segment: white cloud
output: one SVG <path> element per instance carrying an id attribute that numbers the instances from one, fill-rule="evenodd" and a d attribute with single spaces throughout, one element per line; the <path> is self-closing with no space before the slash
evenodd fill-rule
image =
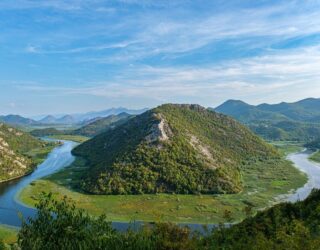
<path id="1" fill-rule="evenodd" d="M 261 102 L 269 100 L 275 102 L 288 99 L 289 100 L 303 98 L 309 95 L 314 96 L 320 96 L 320 46 L 305 48 L 279 53 L 276 51 L 264 56 L 247 59 L 237 60 L 225 63 L 219 66 L 215 65 L 200 67 L 152 67 L 148 66 L 130 67 L 110 80 L 92 83 L 89 85 L 76 88 L 48 88 L 44 86 L 23 86 L 34 91 L 54 91 L 64 95 L 90 95 L 115 99 L 128 98 L 151 98 L 155 100 L 159 103 L 183 99 L 187 101 L 190 100 L 196 100 L 203 105 L 210 106 L 229 98 L 245 98 L 252 102 Z M 285 95 L 290 92 L 290 97 Z"/>

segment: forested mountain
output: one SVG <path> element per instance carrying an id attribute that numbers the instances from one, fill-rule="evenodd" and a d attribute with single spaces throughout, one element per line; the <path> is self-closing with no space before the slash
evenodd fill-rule
<path id="1" fill-rule="evenodd" d="M 245 167 L 247 162 L 258 159 L 262 161 L 271 158 L 279 157 L 274 148 L 268 145 L 239 123 L 227 116 L 210 111 L 198 105 L 181 105 L 167 104 L 148 111 L 131 119 L 112 130 L 101 134 L 75 148 L 73 153 L 86 159 L 91 167 L 81 187 L 88 192 L 102 194 L 127 194 L 167 192 L 168 193 L 231 193 L 238 192 L 242 189 L 240 167 Z"/>
<path id="2" fill-rule="evenodd" d="M 309 98 L 295 103 L 287 103 L 283 102 L 279 104 L 263 104 L 255 106 L 236 100 L 230 100 L 215 108 L 216 111 L 231 116 L 249 126 L 253 131 L 266 139 L 275 140 L 290 140 L 309 141 L 315 139 L 320 133 L 320 99 Z"/>
<path id="3" fill-rule="evenodd" d="M 5 116 L 0 116 L 0 122 L 6 123 L 6 124 L 14 126 L 22 126 L 35 125 L 39 125 L 39 122 L 38 122 L 34 120 L 17 115 L 7 115 Z"/>
<path id="4" fill-rule="evenodd" d="M 94 121 L 80 128 L 73 131 L 68 132 L 76 135 L 81 135 L 89 137 L 92 137 L 108 130 L 120 125 L 125 122 L 129 119 L 133 117 L 133 115 L 130 115 L 126 113 L 121 113 L 117 115 L 111 115 L 107 117 L 94 120 Z"/>
<path id="5" fill-rule="evenodd" d="M 20 131 L 16 129 L 0 123 L 0 182 L 4 180 L 14 178 L 25 174 L 32 170 L 35 166 L 35 164 L 30 157 L 26 156 L 26 155 L 30 150 L 43 147 L 47 144 L 33 137 L 26 133 Z"/>

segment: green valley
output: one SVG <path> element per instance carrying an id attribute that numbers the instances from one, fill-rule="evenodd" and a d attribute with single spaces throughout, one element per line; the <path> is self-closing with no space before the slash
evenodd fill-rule
<path id="1" fill-rule="evenodd" d="M 61 199 L 65 195 L 73 199 L 78 207 L 83 208 L 91 214 L 98 215 L 105 213 L 111 221 L 131 221 L 135 220 L 152 221 L 164 221 L 198 223 L 215 223 L 226 222 L 225 213 L 230 213 L 233 221 L 239 221 L 246 217 L 245 210 L 247 206 L 251 207 L 253 213 L 278 202 L 275 197 L 303 186 L 307 179 L 305 175 L 298 170 L 289 162 L 282 158 L 288 153 L 298 151 L 303 147 L 299 144 L 278 142 L 274 145 L 282 151 L 278 152 L 273 146 L 267 144 L 237 122 L 230 118 L 205 109 L 196 105 L 164 105 L 134 118 L 110 131 L 105 132 L 82 144 L 75 149 L 76 154 L 81 155 L 72 165 L 63 170 L 44 179 L 35 181 L 20 193 L 20 200 L 33 207 L 43 192 L 52 192 L 55 198 Z M 219 178 L 229 178 L 226 172 L 238 178 L 235 183 L 236 189 L 225 193 L 202 190 L 199 182 L 200 188 L 194 190 L 187 186 L 182 190 L 165 189 L 147 193 L 142 185 L 140 191 L 131 195 L 130 191 L 136 190 L 134 176 L 137 182 L 143 183 L 143 173 L 148 167 L 153 168 L 155 163 L 165 164 L 169 161 L 170 171 L 175 170 L 181 180 L 189 181 L 185 175 L 179 173 L 179 168 L 186 168 L 189 160 L 194 169 L 188 170 L 191 177 L 195 168 L 206 169 L 213 163 L 224 171 Z M 125 161 L 130 161 L 130 166 L 124 166 L 125 171 L 129 171 L 131 165 L 137 164 L 135 171 L 131 170 L 133 174 L 126 182 L 133 189 L 128 189 L 128 194 L 117 195 L 102 191 L 107 180 L 116 188 L 115 176 L 109 175 L 111 180 L 105 179 L 108 175 L 100 171 L 108 171 L 108 164 L 115 155 L 126 155 Z M 92 189 L 88 189 L 87 181 L 99 183 L 102 187 L 93 195 Z M 203 154 L 204 147 L 216 161 L 206 158 L 209 154 Z M 198 138 L 196 146 L 189 142 L 192 137 Z M 121 168 L 117 168 L 116 172 L 120 177 L 129 175 L 121 173 Z M 156 176 L 155 170 L 147 172 Z M 163 166 L 160 171 L 169 171 Z M 175 174 L 169 181 L 174 182 L 175 178 Z M 168 176 L 176 172 L 168 172 Z M 211 179 L 216 176 L 209 175 Z M 162 162 L 162 157 L 167 160 Z M 152 188 L 153 183 L 149 182 Z M 169 186 L 174 187 L 174 183 Z"/>

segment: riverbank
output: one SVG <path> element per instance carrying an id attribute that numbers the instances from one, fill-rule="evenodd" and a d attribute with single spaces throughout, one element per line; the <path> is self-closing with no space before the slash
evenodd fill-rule
<path id="1" fill-rule="evenodd" d="M 75 163 L 59 172 L 41 180 L 37 180 L 27 187 L 20 193 L 19 198 L 25 203 L 32 206 L 37 202 L 39 195 L 43 192 L 52 192 L 55 197 L 59 199 L 66 195 L 75 201 L 77 207 L 85 209 L 92 215 L 98 215 L 105 213 L 109 220 L 127 222 L 136 220 L 141 221 L 167 221 L 181 223 L 192 223 L 213 224 L 229 222 L 231 218 L 234 222 L 240 221 L 246 217 L 248 212 L 247 208 L 250 207 L 252 213 L 259 210 L 272 205 L 277 201 L 274 198 L 291 190 L 296 189 L 304 185 L 307 180 L 306 176 L 293 166 L 290 162 L 283 160 L 278 162 L 272 161 L 265 163 L 257 162 L 243 169 L 243 174 L 244 190 L 240 194 L 212 195 L 178 195 L 174 194 L 138 195 L 89 195 L 80 192 L 77 188 L 81 179 L 81 173 L 88 170 L 83 161 L 78 159 Z"/>
<path id="2" fill-rule="evenodd" d="M 25 219 L 34 216 L 36 212 L 35 209 L 29 208 L 23 205 L 19 202 L 17 202 L 16 198 L 19 192 L 33 181 L 40 179 L 46 176 L 56 172 L 69 165 L 73 162 L 74 158 L 71 154 L 71 150 L 77 145 L 77 143 L 68 141 L 64 141 L 64 143 L 60 144 L 50 152 L 44 162 L 41 163 L 31 174 L 20 179 L 7 182 L 0 184 L 0 224 L 3 224 L 17 227 L 21 226 L 21 215 Z"/>
<path id="3" fill-rule="evenodd" d="M 0 225 L 0 238 L 4 243 L 9 244 L 15 243 L 17 240 L 18 229 L 16 228 L 3 225 Z"/>
<path id="4" fill-rule="evenodd" d="M 30 157 L 32 159 L 34 167 L 33 169 L 19 176 L 16 176 L 8 179 L 2 180 L 0 180 L 0 184 L 16 180 L 20 179 L 29 175 L 33 173 L 39 164 L 40 165 L 46 159 L 48 155 L 57 145 L 58 144 L 52 143 L 47 143 L 47 144 L 45 147 L 39 148 L 34 149 L 26 153 L 26 156 Z"/>
<path id="5" fill-rule="evenodd" d="M 309 157 L 309 159 L 318 163 L 320 163 L 320 151 L 318 151 L 314 153 Z"/>

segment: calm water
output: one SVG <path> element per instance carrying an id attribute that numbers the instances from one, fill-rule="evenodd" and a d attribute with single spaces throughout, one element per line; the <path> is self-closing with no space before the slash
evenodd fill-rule
<path id="1" fill-rule="evenodd" d="M 72 156 L 71 151 L 77 144 L 74 142 L 68 141 L 64 141 L 63 145 L 56 148 L 50 153 L 45 161 L 30 175 L 20 179 L 0 184 L 0 224 L 4 224 L 17 227 L 21 226 L 21 214 L 23 218 L 34 217 L 36 213 L 36 210 L 25 206 L 19 202 L 16 198 L 21 190 L 33 181 L 53 173 L 69 165 L 74 161 L 74 157 Z M 295 166 L 308 175 L 309 180 L 304 186 L 298 189 L 292 194 L 279 196 L 279 199 L 293 202 L 299 200 L 305 199 L 309 194 L 313 188 L 320 188 L 320 165 L 308 160 L 310 153 L 306 151 L 304 152 L 289 155 L 288 158 L 295 163 Z M 119 230 L 124 230 L 128 228 L 129 224 L 127 223 L 122 223 L 114 222 L 113 227 Z M 198 224 L 186 224 L 194 230 L 202 230 L 202 225 Z M 142 224 L 138 222 L 132 225 L 134 227 L 138 227 Z M 210 229 L 216 225 L 209 225 Z"/>
<path id="2" fill-rule="evenodd" d="M 294 191 L 294 193 L 288 195 L 284 195 L 280 196 L 280 199 L 283 200 L 293 202 L 300 200 L 303 200 L 308 197 L 308 196 L 314 187 L 315 188 L 320 189 L 320 164 L 308 160 L 309 157 L 311 153 L 311 152 L 306 150 L 304 151 L 299 153 L 291 154 L 287 157 L 290 161 L 294 162 L 295 166 L 301 170 L 301 171 L 306 173 L 308 177 L 308 182 L 302 187 Z"/>

